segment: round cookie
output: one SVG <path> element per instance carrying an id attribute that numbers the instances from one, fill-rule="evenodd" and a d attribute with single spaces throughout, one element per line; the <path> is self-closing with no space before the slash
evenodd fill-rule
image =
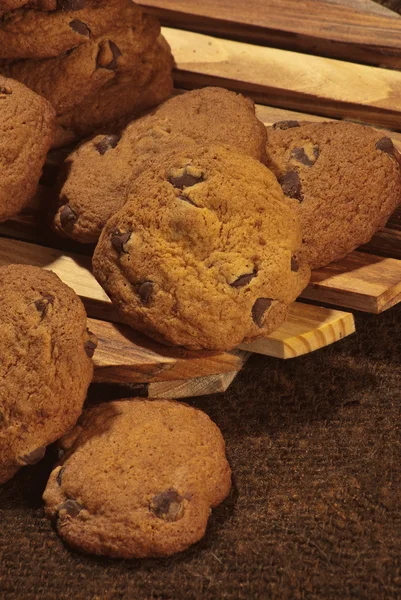
<path id="1" fill-rule="evenodd" d="M 107 131 L 115 133 L 120 131 L 132 120 L 167 99 L 173 91 L 172 71 L 174 63 L 170 48 L 163 36 L 159 36 L 151 48 L 140 56 L 137 68 L 121 73 L 117 70 L 115 76 L 111 79 L 98 91 L 89 95 L 81 102 L 65 113 L 58 115 L 57 120 L 57 128 L 54 146 L 59 147 L 95 133 Z"/>
<path id="2" fill-rule="evenodd" d="M 17 82 L 0 76 L 0 221 L 4 221 L 20 212 L 28 203 L 35 193 L 40 178 L 47 153 L 53 140 L 55 125 L 55 116 L 54 111 L 47 101 L 40 97 L 24 86 Z"/>
<path id="3" fill-rule="evenodd" d="M 377 230 L 384 226 L 386 222 L 401 200 L 401 157 L 390 139 L 372 128 L 345 122 L 321 123 L 302 123 L 295 121 L 283 121 L 269 128 L 267 150 L 269 168 L 275 173 L 285 194 L 293 200 L 300 220 L 303 233 L 303 256 L 314 269 L 340 259 L 359 246 L 368 242 Z"/>
<path id="4" fill-rule="evenodd" d="M 47 445 L 58 439 L 74 425 L 80 415 L 93 372 L 91 357 L 96 347 L 96 339 L 87 331 L 85 309 L 77 295 L 54 274 L 36 267 L 23 265 L 10 265 L 0 268 L 0 311 L 1 317 L 0 332 L 0 484 L 8 480 L 23 466 L 38 462 L 44 455 Z"/>
<path id="5" fill-rule="evenodd" d="M 101 36 L 90 40 L 66 54 L 45 60 L 26 60 L 3 64 L 0 69 L 3 74 L 19 81 L 48 100 L 55 109 L 58 116 L 69 112 L 88 98 L 96 97 L 98 99 L 102 89 L 107 83 L 116 78 L 118 74 L 128 73 L 131 79 L 139 89 L 148 80 L 152 70 L 152 62 L 148 53 L 155 54 L 155 46 L 161 26 L 153 17 L 139 13 L 134 20 L 123 27 L 112 31 L 107 37 Z"/>
<path id="6" fill-rule="evenodd" d="M 0 0 L 0 16 L 5 13 L 24 7 L 44 11 L 50 11 L 58 9 L 63 10 L 79 10 L 85 6 L 86 0 Z"/>
<path id="7" fill-rule="evenodd" d="M 144 169 L 149 167 L 151 161 L 165 151 L 181 150 L 189 144 L 202 144 L 206 146 L 215 143 L 231 146 L 236 150 L 260 160 L 265 161 L 266 129 L 256 117 L 254 104 L 251 100 L 222 88 L 203 88 L 171 98 L 157 108 L 153 113 L 128 125 L 121 135 L 98 136 L 77 148 L 67 159 L 64 166 L 65 179 L 61 187 L 59 198 L 59 207 L 53 222 L 56 231 L 84 243 L 96 242 L 108 218 L 121 208 L 125 202 L 130 182 L 136 179 Z"/>
<path id="8" fill-rule="evenodd" d="M 31 59 L 35 60 L 57 57 L 74 48 L 102 35 L 107 35 L 109 31 L 126 27 L 141 19 L 143 14 L 141 9 L 130 0 L 88 0 L 78 4 L 83 6 L 74 11 L 74 3 L 69 9 L 70 2 L 63 2 L 64 9 L 50 12 L 33 10 L 25 8 L 11 12 L 3 16 L 0 22 L 0 58 L 5 59 Z"/>
<path id="9" fill-rule="evenodd" d="M 228 495 L 231 485 L 231 471 L 225 455 L 225 443 L 220 431 L 205 413 L 182 403 L 165 400 L 130 399 L 103 404 L 85 412 L 79 423 L 61 443 L 66 453 L 51 475 L 43 496 L 46 506 L 46 515 L 56 520 L 58 533 L 72 547 L 89 553 L 126 558 L 137 558 L 167 556 L 186 549 L 203 537 L 211 509 L 219 505 Z"/>
<path id="10" fill-rule="evenodd" d="M 109 220 L 101 235 L 93 257 L 94 274 L 112 300 L 117 311 L 128 324 L 160 341 L 195 349 L 227 350 L 242 342 L 266 336 L 278 327 L 285 318 L 288 305 L 293 302 L 307 284 L 310 273 L 305 263 L 297 257 L 301 242 L 300 226 L 294 210 L 289 206 L 273 174 L 260 163 L 251 158 L 220 147 L 203 148 L 198 146 L 184 154 L 163 155 L 159 165 L 143 173 L 132 186 L 125 206 Z"/>

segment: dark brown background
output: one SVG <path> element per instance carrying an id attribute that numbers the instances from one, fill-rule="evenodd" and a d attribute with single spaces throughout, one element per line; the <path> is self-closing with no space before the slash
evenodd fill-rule
<path id="1" fill-rule="evenodd" d="M 24 470 L 0 489 L 0 597 L 8 600 L 21 599 L 211 599 L 222 598 L 333 599 L 364 598 L 384 600 L 401 597 L 401 452 L 400 433 L 401 399 L 401 305 L 380 316 L 357 315 L 358 333 L 324 350 L 288 362 L 254 356 L 226 395 L 195 399 L 192 403 L 207 412 L 223 430 L 235 479 L 233 494 L 212 516 L 206 537 L 188 551 L 169 560 L 117 561 L 83 556 L 67 551 L 44 516 L 40 497 L 51 465 L 51 454 L 45 463 Z M 107 397 L 117 396 L 121 389 L 107 389 Z M 91 394 L 96 398 L 100 389 L 93 388 Z"/>

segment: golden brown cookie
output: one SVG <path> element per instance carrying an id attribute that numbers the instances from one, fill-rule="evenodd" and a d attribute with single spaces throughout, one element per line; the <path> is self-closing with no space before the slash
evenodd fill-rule
<path id="1" fill-rule="evenodd" d="M 74 10 L 77 5 L 72 2 L 62 2 L 63 9 L 56 10 L 51 12 L 34 10 L 26 7 L 3 15 L 0 21 L 0 59 L 31 59 L 35 60 L 56 57 L 70 50 L 108 33 L 114 29 L 124 28 L 129 24 L 133 24 L 142 18 L 142 10 L 130 0 L 88 0 L 78 3 L 78 9 Z"/>
<path id="2" fill-rule="evenodd" d="M 172 74 L 173 64 L 173 59 L 170 48 L 163 37 L 159 36 L 152 47 L 140 57 L 140 61 L 137 67 L 131 71 L 121 73 L 117 70 L 116 75 L 95 93 L 91 94 L 69 111 L 58 116 L 56 136 L 54 146 L 63 146 L 83 137 L 107 130 L 115 133 L 122 129 L 133 119 L 161 103 L 171 95 L 173 88 Z"/>
<path id="3" fill-rule="evenodd" d="M 136 80 L 139 88 L 147 79 L 152 69 L 152 63 L 147 61 L 150 51 L 154 52 L 155 45 L 160 29 L 159 22 L 136 9 L 137 14 L 124 28 L 114 29 L 107 34 L 90 40 L 66 54 L 45 60 L 24 60 L 4 64 L 0 69 L 3 74 L 19 81 L 47 99 L 54 107 L 58 116 L 67 113 L 88 98 L 96 96 L 105 84 L 119 75 L 128 72 L 132 80 Z"/>
<path id="4" fill-rule="evenodd" d="M 0 483 L 7 481 L 23 466 L 38 462 L 44 455 L 47 446 L 69 430 L 75 423 L 80 415 L 93 372 L 91 357 L 96 347 L 96 340 L 87 330 L 85 309 L 77 295 L 54 274 L 36 267 L 23 265 L 11 265 L 0 268 L 0 318 Z"/>
<path id="5" fill-rule="evenodd" d="M 268 165 L 277 177 L 285 194 L 293 200 L 299 216 L 303 232 L 303 255 L 313 269 L 340 259 L 359 246 L 369 241 L 376 231 L 384 225 L 401 200 L 401 157 L 390 139 L 372 128 L 344 122 L 332 123 L 300 123 L 296 121 L 286 121 L 275 124 L 268 132 Z"/>
<path id="6" fill-rule="evenodd" d="M 55 118 L 54 111 L 47 101 L 40 97 L 24 86 L 17 82 L 0 76 L 0 222 L 17 214 L 24 208 L 35 193 L 47 153 L 53 140 L 55 125 Z"/>
<path id="7" fill-rule="evenodd" d="M 4 14 L 23 7 L 27 9 L 33 9 L 43 11 L 51 11 L 58 10 L 73 11 L 82 9 L 91 0 L 0 0 L 0 17 Z"/>
<path id="8" fill-rule="evenodd" d="M 121 135 L 98 136 L 76 149 L 65 161 L 64 179 L 59 196 L 59 207 L 53 222 L 56 231 L 84 243 L 96 241 L 109 217 L 122 207 L 125 201 L 130 183 L 163 152 L 182 149 L 189 144 L 208 144 L 218 143 L 233 147 L 237 151 L 252 156 L 261 161 L 265 160 L 266 129 L 256 117 L 254 105 L 251 100 L 222 88 L 203 88 L 170 99 L 156 109 L 153 113 L 128 125 Z"/>
<path id="9" fill-rule="evenodd" d="M 109 296 L 122 318 L 133 327 L 161 341 L 196 349 L 226 350 L 246 341 L 266 336 L 278 327 L 286 317 L 288 305 L 294 301 L 307 284 L 310 272 L 305 263 L 297 257 L 301 242 L 300 226 L 294 210 L 289 206 L 273 174 L 255 159 L 220 147 L 196 147 L 180 155 L 164 155 L 159 164 L 144 172 L 132 186 L 126 205 L 109 220 L 100 237 L 93 259 L 94 274 Z"/>
<path id="10" fill-rule="evenodd" d="M 228 495 L 231 485 L 231 471 L 225 455 L 225 444 L 219 429 L 206 414 L 185 404 L 166 400 L 143 400 L 134 398 L 100 405 L 85 412 L 79 423 L 60 443 L 66 453 L 51 475 L 43 497 L 46 505 L 46 515 L 56 520 L 58 534 L 72 547 L 89 553 L 128 558 L 167 556 L 186 549 L 203 537 L 211 509 L 219 505 Z"/>

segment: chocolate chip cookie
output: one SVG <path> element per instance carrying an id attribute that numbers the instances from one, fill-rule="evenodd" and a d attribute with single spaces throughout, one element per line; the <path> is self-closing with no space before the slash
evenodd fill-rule
<path id="1" fill-rule="evenodd" d="M 269 128 L 267 149 L 268 165 L 277 177 L 286 196 L 292 198 L 300 219 L 303 232 L 303 255 L 313 269 L 340 259 L 359 246 L 368 242 L 377 230 L 384 226 L 386 222 L 401 200 L 401 157 L 388 137 L 369 127 L 344 122 L 332 123 L 300 123 L 296 121 L 284 121 Z"/>
<path id="2" fill-rule="evenodd" d="M 254 103 L 241 95 L 219 88 L 204 88 L 174 97 L 158 107 L 153 114 L 133 122 L 120 135 L 104 135 L 98 136 L 77 148 L 67 159 L 64 166 L 64 178 L 59 197 L 59 207 L 53 222 L 56 231 L 82 242 L 96 242 L 108 218 L 121 208 L 125 202 L 130 183 L 162 153 L 174 150 L 180 151 L 188 145 L 222 143 L 261 161 L 265 160 L 266 128 L 256 117 Z"/>
<path id="3" fill-rule="evenodd" d="M 2 291 L 0 298 L 0 357 L 0 484 L 9 479 L 23 466 L 35 463 L 43 457 L 47 446 L 69 430 L 76 422 L 81 412 L 93 371 L 91 357 L 96 347 L 96 339 L 87 331 L 85 309 L 77 295 L 54 274 L 36 267 L 23 265 L 11 265 L 0 268 L 0 287 Z"/>
<path id="4" fill-rule="evenodd" d="M 58 9 L 63 10 L 78 10 L 84 7 L 87 0 L 0 0 L 0 16 L 4 13 L 8 13 L 14 10 L 24 7 L 44 11 L 50 11 Z"/>
<path id="5" fill-rule="evenodd" d="M 35 193 L 47 153 L 53 140 L 55 125 L 55 115 L 53 109 L 48 102 L 17 82 L 0 76 L 0 222 L 17 214 L 24 208 Z"/>
<path id="6" fill-rule="evenodd" d="M 97 132 L 109 131 L 115 133 L 120 131 L 133 119 L 167 99 L 171 94 L 173 89 L 172 72 L 174 62 L 169 46 L 163 37 L 159 36 L 151 48 L 140 56 L 136 67 L 128 71 L 120 72 L 118 67 L 114 77 L 95 93 L 92 93 L 70 110 L 62 114 L 58 115 L 56 135 L 54 146 L 63 146 L 83 137 L 87 137 Z"/>
<path id="7" fill-rule="evenodd" d="M 134 328 L 144 332 L 157 340 L 194 349 L 224 350 L 233 348 L 242 342 L 266 336 L 278 327 L 285 318 L 288 305 L 293 302 L 307 284 L 310 270 L 298 255 L 301 243 L 301 234 L 298 220 L 271 171 L 253 158 L 219 147 L 196 147 L 180 155 L 164 156 L 158 165 L 143 173 L 132 186 L 125 206 L 109 220 L 100 237 L 93 259 L 94 274 L 112 300 L 121 317 Z"/>
<path id="8" fill-rule="evenodd" d="M 133 23 L 112 32 L 107 37 L 101 36 L 89 41 L 66 54 L 45 60 L 26 60 L 3 64 L 0 69 L 3 74 L 19 81 L 47 99 L 54 107 L 58 116 L 66 113 L 90 97 L 97 96 L 103 86 L 117 75 L 128 71 L 139 87 L 146 81 L 153 66 L 149 61 L 141 62 L 144 56 L 146 60 L 151 49 L 153 53 L 160 28 L 159 23 L 152 17 L 139 13 Z"/>
<path id="9" fill-rule="evenodd" d="M 61 3 L 62 9 L 50 12 L 33 10 L 28 8 L 23 8 L 3 15 L 0 21 L 0 59 L 31 59 L 35 60 L 53 57 L 57 57 L 74 48 L 100 36 L 105 35 L 114 29 L 123 29 L 129 24 L 133 25 L 142 18 L 142 10 L 130 0 L 100 0 L 74 1 L 70 0 Z"/>
<path id="10" fill-rule="evenodd" d="M 228 495 L 231 485 L 231 471 L 225 455 L 225 445 L 221 432 L 205 413 L 182 403 L 165 400 L 143 400 L 134 398 L 100 405 L 85 412 L 76 427 L 60 442 L 65 454 L 60 463 L 52 472 L 43 497 L 46 505 L 46 514 L 56 521 L 58 533 L 72 547 L 89 553 L 128 558 L 167 556 L 186 549 L 203 537 L 211 509 L 219 505 Z"/>

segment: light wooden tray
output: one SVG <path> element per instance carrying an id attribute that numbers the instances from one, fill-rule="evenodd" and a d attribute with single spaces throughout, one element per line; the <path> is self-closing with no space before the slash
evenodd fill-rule
<path id="1" fill-rule="evenodd" d="M 382 64 L 393 67 L 401 65 L 401 17 L 367 0 L 357 0 L 351 9 L 347 0 L 322 1 L 329 15 L 335 16 L 336 27 L 324 27 L 315 14 L 311 18 L 309 0 L 299 3 L 295 23 L 293 18 L 294 6 L 291 0 L 251 0 L 245 4 L 236 0 L 230 3 L 230 12 L 211 0 L 200 3 L 193 0 L 148 0 L 144 3 L 166 22 L 193 30 L 189 31 L 164 27 L 163 33 L 171 45 L 177 64 L 175 76 L 177 88 L 192 88 L 207 85 L 221 85 L 248 94 L 261 103 L 257 107 L 258 116 L 267 125 L 285 119 L 320 120 L 346 118 L 389 129 L 388 133 L 401 149 L 401 135 L 395 131 L 401 122 L 401 73 L 377 67 Z M 87 309 L 90 329 L 98 336 L 99 344 L 95 357 L 95 381 L 136 384 L 140 394 L 156 397 L 186 397 L 225 391 L 252 353 L 285 359 L 294 358 L 332 344 L 355 331 L 352 310 L 379 313 L 401 301 L 401 211 L 396 211 L 384 229 L 376 234 L 370 243 L 341 261 L 314 272 L 310 283 L 299 300 L 291 308 L 286 323 L 266 339 L 242 346 L 231 352 L 191 352 L 181 349 L 167 348 L 148 339 L 120 323 L 107 296 L 90 273 L 90 253 L 87 247 L 56 237 L 45 225 L 39 210 L 47 201 L 53 189 L 41 186 L 28 212 L 0 225 L 0 266 L 14 262 L 37 265 L 54 271 L 80 295 Z M 337 58 L 347 57 L 377 66 L 362 65 L 323 57 L 328 55 Z M 321 57 L 298 53 L 318 48 Z M 288 50 L 254 45 L 272 43 Z M 219 33 L 223 38 L 194 32 Z M 387 54 L 380 45 L 385 38 Z M 226 38 L 246 39 L 253 44 Z M 361 22 L 372 28 L 360 28 Z"/>

